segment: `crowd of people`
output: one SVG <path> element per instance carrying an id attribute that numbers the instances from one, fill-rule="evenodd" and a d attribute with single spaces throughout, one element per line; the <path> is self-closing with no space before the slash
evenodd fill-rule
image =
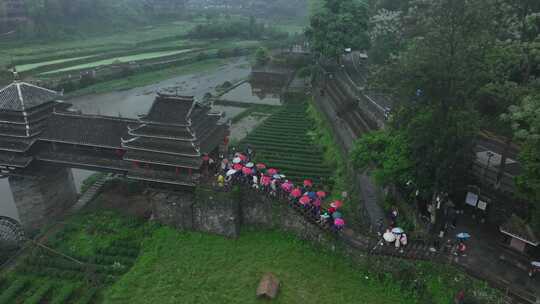
<path id="1" fill-rule="evenodd" d="M 258 163 L 254 162 L 254 150 L 248 146 L 245 152 L 239 152 L 233 151 L 229 157 L 220 157 L 217 162 L 208 158 L 203 159 L 208 163 L 211 170 L 215 170 L 217 186 L 224 189 L 229 189 L 234 185 L 240 185 L 254 189 L 260 192 L 264 195 L 278 199 L 286 200 L 291 204 L 296 205 L 301 208 L 307 213 L 312 215 L 319 223 L 330 226 L 334 231 L 338 231 L 344 228 L 345 224 L 341 210 L 343 202 L 339 200 L 328 202 L 327 197 L 327 192 L 317 189 L 311 179 L 305 179 L 301 184 L 295 184 L 276 168 L 269 167 L 263 163 Z"/>

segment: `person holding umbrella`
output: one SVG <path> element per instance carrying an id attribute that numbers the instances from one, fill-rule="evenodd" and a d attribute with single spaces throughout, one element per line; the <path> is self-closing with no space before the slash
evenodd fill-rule
<path id="1" fill-rule="evenodd" d="M 310 200 L 309 196 L 306 195 L 302 196 L 299 200 L 299 202 L 304 209 L 308 209 L 306 208 L 308 207 L 310 202 L 311 202 L 311 198 Z"/>
<path id="2" fill-rule="evenodd" d="M 344 228 L 345 222 L 342 218 L 335 218 L 334 220 L 334 224 L 335 230 L 336 232 L 342 230 Z"/>
<path id="3" fill-rule="evenodd" d="M 319 197 L 314 200 L 313 201 L 312 206 L 313 204 L 313 214 L 314 216 L 318 216 L 320 212 L 321 202 L 322 204 L 321 197 L 320 199 Z"/>
<path id="4" fill-rule="evenodd" d="M 256 174 L 255 173 L 252 177 L 252 187 L 253 189 L 257 189 L 257 190 L 259 189 L 258 178 Z"/>
<path id="5" fill-rule="evenodd" d="M 456 251 L 455 255 L 464 256 L 466 256 L 465 251 L 466 253 L 467 247 L 464 241 L 460 241 L 456 247 Z"/>
<path id="6" fill-rule="evenodd" d="M 321 224 L 325 224 L 329 222 L 328 221 L 331 219 L 331 215 L 327 212 L 325 212 L 320 215 L 320 222 Z"/>
<path id="7" fill-rule="evenodd" d="M 396 235 L 389 230 L 391 229 L 387 229 L 383 235 L 383 238 L 386 242 L 391 243 L 395 241 L 396 239 Z"/>
<path id="8" fill-rule="evenodd" d="M 253 159 L 254 155 L 254 151 L 249 144 L 246 147 L 246 151 L 245 151 L 249 161 L 251 161 Z"/>
<path id="9" fill-rule="evenodd" d="M 407 236 L 404 232 L 403 234 L 401 234 L 400 240 L 402 247 L 403 247 L 407 246 L 408 242 Z"/>
<path id="10" fill-rule="evenodd" d="M 293 189 L 290 193 L 291 198 L 293 198 L 293 201 L 296 201 L 302 194 L 301 190 L 302 189 L 297 188 Z"/>
<path id="11" fill-rule="evenodd" d="M 273 196 L 277 196 L 277 192 L 278 188 L 277 183 L 278 183 L 278 179 L 274 179 L 276 178 L 272 179 L 271 183 L 270 184 L 270 190 L 271 190 L 270 194 Z"/>
<path id="12" fill-rule="evenodd" d="M 224 178 L 223 174 L 219 174 L 217 178 L 217 183 L 220 188 L 223 188 L 224 186 L 225 180 L 225 176 Z"/>
<path id="13" fill-rule="evenodd" d="M 540 272 L 540 261 L 532 261 L 530 267 L 528 274 L 530 278 L 534 278 L 537 272 Z"/>

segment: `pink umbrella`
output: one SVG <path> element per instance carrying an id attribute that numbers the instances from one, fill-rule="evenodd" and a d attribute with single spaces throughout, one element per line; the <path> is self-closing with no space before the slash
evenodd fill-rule
<path id="1" fill-rule="evenodd" d="M 321 206 L 321 200 L 318 198 L 314 200 L 313 203 L 314 206 L 319 207 Z"/>
<path id="2" fill-rule="evenodd" d="M 289 193 L 292 189 L 292 184 L 291 184 L 287 182 L 282 184 L 281 185 L 281 189 L 286 192 Z"/>
<path id="3" fill-rule="evenodd" d="M 267 174 L 272 175 L 274 175 L 278 173 L 278 171 L 276 169 L 272 168 L 267 170 Z"/>
<path id="4" fill-rule="evenodd" d="M 252 173 L 252 169 L 247 167 L 243 167 L 242 170 L 243 174 L 246 175 L 251 175 Z"/>
<path id="5" fill-rule="evenodd" d="M 326 197 L 326 193 L 323 191 L 317 191 L 316 194 L 319 198 L 323 198 Z"/>
<path id="6" fill-rule="evenodd" d="M 339 227 L 343 227 L 345 225 L 345 221 L 341 218 L 336 218 L 334 221 L 334 225 Z"/>
<path id="7" fill-rule="evenodd" d="M 309 187 L 313 186 L 313 182 L 309 179 L 305 179 L 307 180 L 304 180 L 303 184 L 305 185 L 303 186 Z"/>
<path id="8" fill-rule="evenodd" d="M 243 166 L 240 164 L 234 164 L 233 169 L 239 171 L 243 169 Z"/>
<path id="9" fill-rule="evenodd" d="M 268 176 L 264 175 L 261 178 L 261 184 L 265 186 L 268 186 L 270 184 L 271 180 L 272 179 Z"/>
<path id="10" fill-rule="evenodd" d="M 302 189 L 296 188 L 291 191 L 291 195 L 296 198 L 300 197 L 302 194 L 301 190 Z"/>
<path id="11" fill-rule="evenodd" d="M 330 206 L 337 209 L 342 207 L 343 204 L 342 201 L 338 200 L 335 201 L 330 204 Z"/>
<path id="12" fill-rule="evenodd" d="M 307 196 L 302 196 L 299 200 L 300 204 L 305 205 L 310 203 L 310 198 Z"/>
<path id="13" fill-rule="evenodd" d="M 256 164 L 257 169 L 262 170 L 260 169 L 265 169 L 266 167 L 266 165 L 262 163 L 257 163 L 259 164 Z"/>

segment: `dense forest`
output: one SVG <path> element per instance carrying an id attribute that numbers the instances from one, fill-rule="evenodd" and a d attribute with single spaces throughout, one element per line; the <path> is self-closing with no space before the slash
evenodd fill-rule
<path id="1" fill-rule="evenodd" d="M 473 155 L 472 151 L 475 135 L 481 130 L 487 130 L 510 138 L 521 147 L 522 176 L 517 180 L 521 198 L 530 202 L 529 222 L 540 232 L 540 0 L 371 0 L 367 1 L 345 0 L 324 0 L 311 18 L 311 26 L 307 33 L 320 56 L 338 60 L 345 47 L 369 51 L 369 89 L 386 92 L 399 101 L 393 112 L 389 128 L 364 137 L 358 142 L 352 155 L 358 167 L 375 166 L 377 179 L 382 183 L 401 186 L 414 185 L 427 200 L 435 193 L 464 193 Z"/>

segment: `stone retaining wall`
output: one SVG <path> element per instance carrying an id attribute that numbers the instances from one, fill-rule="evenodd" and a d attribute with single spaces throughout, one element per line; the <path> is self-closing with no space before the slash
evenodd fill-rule
<path id="1" fill-rule="evenodd" d="M 166 192 L 152 191 L 149 198 L 153 211 L 153 218 L 161 223 L 183 230 L 192 230 L 213 233 L 233 238 L 238 236 L 242 228 L 256 227 L 266 229 L 278 229 L 293 233 L 303 239 L 320 243 L 333 242 L 334 237 L 327 233 L 322 233 L 321 229 L 303 216 L 287 206 L 285 202 L 272 199 L 258 192 L 247 189 L 238 189 L 228 192 L 217 191 L 211 188 L 199 187 L 194 194 L 189 192 Z"/>

